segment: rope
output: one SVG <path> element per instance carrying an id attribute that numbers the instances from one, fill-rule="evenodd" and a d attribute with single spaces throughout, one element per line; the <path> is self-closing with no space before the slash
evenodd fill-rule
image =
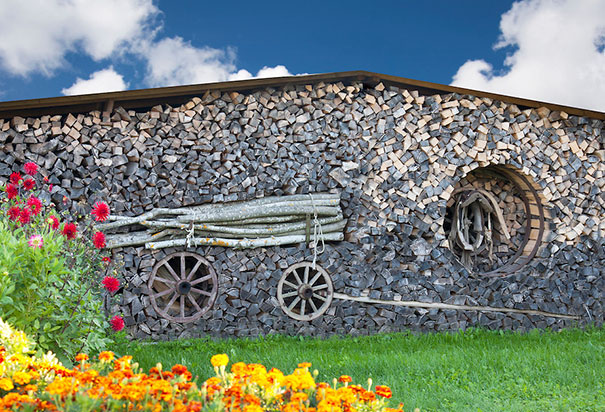
<path id="1" fill-rule="evenodd" d="M 186 244 L 187 248 L 190 248 L 192 246 L 191 244 L 194 237 L 194 225 L 192 221 L 190 224 L 190 227 L 188 233 L 186 237 Z"/>
<path id="2" fill-rule="evenodd" d="M 322 228 L 318 218 L 317 212 L 313 196 L 310 192 L 309 194 L 312 204 L 314 216 L 313 221 L 314 226 L 313 231 L 313 240 L 312 245 L 314 252 L 313 260 L 312 265 L 312 269 L 315 270 L 316 268 L 316 264 L 317 256 L 321 254 L 325 251 L 325 241 Z M 321 250 L 318 251 L 318 235 L 319 237 L 319 241 L 321 241 Z"/>

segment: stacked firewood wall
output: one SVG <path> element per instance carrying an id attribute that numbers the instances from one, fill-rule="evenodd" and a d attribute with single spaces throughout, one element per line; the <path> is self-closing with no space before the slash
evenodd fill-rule
<path id="1" fill-rule="evenodd" d="M 114 215 L 137 216 L 156 208 L 173 208 L 306 193 L 339 193 L 345 224 L 344 240 L 331 246 L 320 260 L 348 293 L 387 299 L 397 296 L 439 302 L 495 304 L 570 313 L 602 322 L 605 258 L 602 251 L 605 234 L 605 154 L 603 121 L 542 109 L 526 109 L 488 98 L 453 94 L 420 95 L 416 90 L 358 83 L 321 83 L 244 92 L 207 92 L 178 107 L 159 105 L 143 111 L 116 109 L 111 113 L 97 112 L 0 120 L 0 181 L 29 161 L 36 162 L 54 186 L 51 199 L 60 206 L 65 195 L 83 212 L 96 200 L 108 201 Z M 209 322 L 220 315 L 211 313 L 193 326 L 166 324 L 149 307 L 145 287 L 154 258 L 144 246 L 117 250 L 126 261 L 123 310 L 131 319 L 131 331 L 156 338 L 184 333 L 221 333 L 216 326 L 245 333 L 242 325 L 261 333 L 284 332 L 323 334 L 357 331 L 398 330 L 412 326 L 431 330 L 481 324 L 496 328 L 562 326 L 564 321 L 507 315 L 488 317 L 475 313 L 389 309 L 348 302 L 336 303 L 330 321 L 318 319 L 310 324 L 287 321 L 265 296 L 274 293 L 273 284 L 292 258 L 310 258 L 304 247 L 270 248 L 232 254 L 219 247 L 198 248 L 199 252 L 217 257 L 220 291 L 230 296 L 217 299 L 216 311 L 233 314 L 229 321 Z M 448 202 L 457 186 L 478 184 L 471 172 L 492 165 L 505 165 L 533 183 L 547 212 L 546 227 L 538 255 L 522 268 L 496 278 L 482 278 L 480 272 L 466 269 L 449 249 L 445 224 Z M 523 236 L 523 219 L 513 187 L 500 182 L 494 185 L 502 209 L 511 211 L 507 221 L 514 237 Z M 243 279 L 267 280 L 264 288 L 247 286 Z M 507 252 L 501 242 L 495 253 L 502 263 Z M 343 318 L 361 316 L 360 326 Z M 260 272 L 268 279 L 255 277 L 257 267 L 268 268 Z M 243 305 L 239 310 L 229 302 Z"/>

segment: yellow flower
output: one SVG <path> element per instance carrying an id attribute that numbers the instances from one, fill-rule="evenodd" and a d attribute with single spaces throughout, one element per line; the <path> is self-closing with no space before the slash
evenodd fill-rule
<path id="1" fill-rule="evenodd" d="M 212 366 L 216 367 L 225 366 L 228 364 L 229 360 L 228 356 L 225 354 L 218 354 L 211 357 L 211 362 Z"/>
<path id="2" fill-rule="evenodd" d="M 14 386 L 12 381 L 8 378 L 0 378 L 0 389 L 7 391 L 14 389 Z"/>

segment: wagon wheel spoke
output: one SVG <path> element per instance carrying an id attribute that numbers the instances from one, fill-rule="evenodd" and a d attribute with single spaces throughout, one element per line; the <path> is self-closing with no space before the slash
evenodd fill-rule
<path id="1" fill-rule="evenodd" d="M 295 290 L 293 291 L 282 294 L 282 297 L 284 298 L 293 297 L 291 296 L 296 296 L 298 293 L 299 292 Z"/>
<path id="2" fill-rule="evenodd" d="M 196 301 L 196 300 L 191 297 L 191 295 L 187 295 L 187 296 L 189 300 L 196 309 L 198 311 L 202 311 L 202 309 Z"/>
<path id="3" fill-rule="evenodd" d="M 296 270 L 293 270 L 292 272 L 298 283 L 298 285 L 304 284 L 303 283 L 300 278 Z"/>
<path id="4" fill-rule="evenodd" d="M 161 292 L 154 294 L 153 295 L 154 298 L 159 298 L 163 296 L 167 295 L 170 293 L 171 293 L 175 292 L 174 288 L 170 288 L 172 289 L 167 289 Z"/>
<path id="5" fill-rule="evenodd" d="M 286 280 L 284 280 L 284 284 L 289 286 L 294 289 L 297 289 L 298 287 L 298 286 Z"/>
<path id="6" fill-rule="evenodd" d="M 307 283 L 311 286 L 313 286 L 315 283 L 321 276 L 322 275 L 321 272 L 318 272 L 311 280 L 311 281 Z"/>
<path id="7" fill-rule="evenodd" d="M 315 293 L 314 292 L 313 297 L 321 300 L 325 302 L 327 299 L 327 298 Z"/>
<path id="8" fill-rule="evenodd" d="M 313 300 L 314 299 L 309 299 L 308 301 L 314 312 L 317 312 L 318 310 L 318 309 L 315 304 Z"/>
<path id="9" fill-rule="evenodd" d="M 306 301 L 307 300 L 303 299 L 300 301 L 302 302 L 301 304 L 300 315 L 303 316 L 305 315 L 305 311 Z"/>
<path id="10" fill-rule="evenodd" d="M 169 285 L 176 285 L 176 282 L 172 280 L 161 277 L 156 277 L 155 280 Z"/>
<path id="11" fill-rule="evenodd" d="M 185 295 L 181 295 L 180 298 L 180 315 L 181 317 L 185 317 Z"/>
<path id="12" fill-rule="evenodd" d="M 181 279 L 186 279 L 186 275 L 187 271 L 186 270 L 185 259 L 185 255 L 181 255 L 180 260 L 180 269 Z"/>
<path id="13" fill-rule="evenodd" d="M 165 262 L 163 266 L 167 268 L 169 272 L 174 278 L 177 281 L 181 280 L 179 276 L 176 273 L 170 264 L 167 263 L 169 262 Z"/>
<path id="14" fill-rule="evenodd" d="M 289 310 L 291 311 L 301 299 L 301 298 L 297 296 L 291 303 L 288 307 L 288 311 Z"/>
<path id="15" fill-rule="evenodd" d="M 314 292 L 315 291 L 326 289 L 328 288 L 328 284 L 324 284 L 322 285 L 316 286 L 312 288 Z"/>
<path id="16" fill-rule="evenodd" d="M 212 275 L 207 275 L 203 277 L 195 280 L 189 283 L 192 285 L 192 286 L 202 282 L 204 282 L 212 278 Z"/>
<path id="17" fill-rule="evenodd" d="M 191 291 L 200 294 L 207 296 L 211 296 L 211 293 L 208 292 L 200 289 L 195 288 L 191 288 Z"/>
<path id="18" fill-rule="evenodd" d="M 308 284 L 309 276 L 309 272 L 310 266 L 305 266 L 303 279 L 305 284 Z"/>
<path id="19" fill-rule="evenodd" d="M 175 302 L 179 295 L 175 292 L 174 294 L 168 303 L 165 307 L 165 311 L 168 312 L 168 311 Z"/>
<path id="20" fill-rule="evenodd" d="M 186 280 L 191 281 L 192 278 L 195 274 L 201 265 L 202 263 L 201 259 L 200 261 L 199 259 L 193 268 L 189 273 L 186 278 Z"/>

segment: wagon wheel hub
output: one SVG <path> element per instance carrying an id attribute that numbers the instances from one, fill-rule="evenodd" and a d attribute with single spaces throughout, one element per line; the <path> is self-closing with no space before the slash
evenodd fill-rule
<path id="1" fill-rule="evenodd" d="M 301 298 L 307 300 L 313 297 L 313 289 L 310 285 L 306 284 L 302 284 L 298 289 L 298 293 Z"/>
<path id="2" fill-rule="evenodd" d="M 333 285 L 330 277 L 324 269 L 317 265 L 313 265 L 308 262 L 301 262 L 290 267 L 284 272 L 278 284 L 277 291 L 277 296 L 280 306 L 286 315 L 296 320 L 309 321 L 319 317 L 326 312 L 330 305 L 333 297 Z"/>
<path id="3" fill-rule="evenodd" d="M 192 287 L 191 283 L 185 280 L 178 283 L 176 288 L 177 292 L 181 295 L 186 295 L 190 292 Z"/>

